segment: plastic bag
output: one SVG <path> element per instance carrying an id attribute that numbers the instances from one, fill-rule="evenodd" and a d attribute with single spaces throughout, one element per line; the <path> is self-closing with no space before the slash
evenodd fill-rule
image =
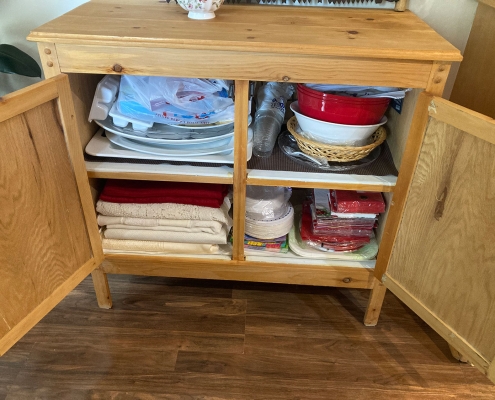
<path id="1" fill-rule="evenodd" d="M 246 187 L 246 216 L 251 219 L 256 220 L 273 220 L 281 217 L 286 214 L 290 205 L 288 202 L 292 193 L 292 188 L 281 187 L 249 186 Z"/>
<path id="2" fill-rule="evenodd" d="M 201 124 L 232 120 L 234 116 L 234 101 L 228 97 L 229 82 L 223 80 L 144 76 L 131 76 L 125 75 L 121 78 L 119 95 L 117 101 L 118 110 L 124 115 L 144 121 L 171 124 Z"/>
<path id="3" fill-rule="evenodd" d="M 404 89 L 393 87 L 363 86 L 341 85 L 319 84 L 313 84 L 309 83 L 304 85 L 317 91 L 330 94 L 353 97 L 368 98 L 384 98 L 401 99 L 405 97 L 406 92 L 410 91 L 410 88 Z"/>

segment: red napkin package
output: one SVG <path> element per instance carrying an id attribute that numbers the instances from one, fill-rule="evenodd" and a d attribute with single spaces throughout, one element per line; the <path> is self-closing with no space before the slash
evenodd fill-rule
<path id="1" fill-rule="evenodd" d="M 350 191 L 342 190 L 330 190 L 330 198 L 331 210 L 336 213 L 355 213 L 378 214 L 385 212 L 385 203 L 382 194 L 378 192 Z"/>

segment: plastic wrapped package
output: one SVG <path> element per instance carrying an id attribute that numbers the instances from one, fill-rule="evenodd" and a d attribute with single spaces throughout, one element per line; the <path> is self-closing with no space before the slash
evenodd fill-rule
<path id="1" fill-rule="evenodd" d="M 319 214 L 316 208 L 314 203 L 310 203 L 309 207 L 313 221 L 314 230 L 342 229 L 366 229 L 370 230 L 374 228 L 376 224 L 376 214 L 370 214 L 370 217 L 348 218 L 340 218 L 334 215 L 327 216 L 323 216 Z"/>
<path id="2" fill-rule="evenodd" d="M 292 228 L 294 221 L 294 210 L 289 202 L 286 212 L 278 218 L 270 219 L 264 219 L 260 220 L 252 219 L 246 216 L 245 223 L 245 233 L 253 238 L 264 239 L 271 239 L 280 237 L 286 235 Z"/>
<path id="3" fill-rule="evenodd" d="M 229 82 L 223 80 L 146 76 L 138 76 L 122 75 L 119 94 L 116 102 L 118 111 L 124 115 L 140 121 L 170 124 L 201 124 L 232 120 L 234 116 L 234 101 L 228 97 Z"/>
<path id="4" fill-rule="evenodd" d="M 315 234 L 313 230 L 313 221 L 310 209 L 310 202 L 303 203 L 303 208 L 300 226 L 300 236 L 306 245 L 316 248 L 323 251 L 353 251 L 358 249 L 369 243 L 373 231 L 370 229 L 368 234 L 362 235 L 343 235 L 337 234 L 333 229 L 324 234 Z"/>
<path id="5" fill-rule="evenodd" d="M 277 253 L 287 253 L 289 248 L 287 235 L 272 239 L 265 239 L 255 238 L 245 234 L 244 241 L 244 249 L 252 250 L 260 252 Z M 229 237 L 230 243 L 233 243 L 233 235 Z"/>
<path id="6" fill-rule="evenodd" d="M 356 213 L 377 214 L 385 212 L 385 203 L 383 196 L 380 192 L 348 191 L 341 190 L 330 190 L 330 199 L 331 209 L 333 213 L 351 214 Z"/>
<path id="7" fill-rule="evenodd" d="M 314 189 L 312 197 L 313 202 L 318 218 L 362 218 L 366 219 L 375 218 L 380 213 L 385 211 L 385 203 L 382 194 L 378 192 L 347 191 L 339 190 Z"/>
<path id="8" fill-rule="evenodd" d="M 251 186 L 247 186 L 246 191 L 246 217 L 255 220 L 276 220 L 286 214 L 290 206 L 289 200 L 293 189 L 285 187 Z"/>
<path id="9" fill-rule="evenodd" d="M 402 89 L 394 87 L 363 86 L 342 85 L 328 84 L 315 84 L 309 83 L 304 85 L 309 88 L 323 93 L 334 94 L 344 96 L 364 98 L 380 98 L 384 97 L 386 98 L 401 99 L 405 97 L 406 92 L 410 91 L 412 89 Z"/>
<path id="10" fill-rule="evenodd" d="M 377 256 L 378 249 L 378 245 L 374 236 L 372 236 L 369 243 L 358 249 L 353 251 L 329 251 L 323 248 L 318 248 L 310 246 L 304 241 L 301 238 L 300 231 L 301 216 L 299 207 L 293 228 L 289 233 L 289 248 L 296 254 L 302 257 L 313 259 L 338 260 L 352 260 L 361 261 L 370 260 Z"/>

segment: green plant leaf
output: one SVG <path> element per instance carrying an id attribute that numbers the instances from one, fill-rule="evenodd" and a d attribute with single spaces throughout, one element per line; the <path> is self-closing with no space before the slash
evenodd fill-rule
<path id="1" fill-rule="evenodd" d="M 31 57 L 14 46 L 6 44 L 0 44 L 0 72 L 15 74 L 31 77 L 41 77 L 41 70 L 37 62 Z"/>

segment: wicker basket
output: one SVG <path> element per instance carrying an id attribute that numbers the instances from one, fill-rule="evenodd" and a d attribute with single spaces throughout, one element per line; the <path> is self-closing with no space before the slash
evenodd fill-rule
<path id="1" fill-rule="evenodd" d="M 379 127 L 372 135 L 373 143 L 360 147 L 330 145 L 308 139 L 302 136 L 296 132 L 297 121 L 295 116 L 288 121 L 287 126 L 290 132 L 296 140 L 301 151 L 311 156 L 324 157 L 329 161 L 334 162 L 348 162 L 358 160 L 364 158 L 373 150 L 384 142 L 386 138 L 386 131 L 383 127 Z"/>

